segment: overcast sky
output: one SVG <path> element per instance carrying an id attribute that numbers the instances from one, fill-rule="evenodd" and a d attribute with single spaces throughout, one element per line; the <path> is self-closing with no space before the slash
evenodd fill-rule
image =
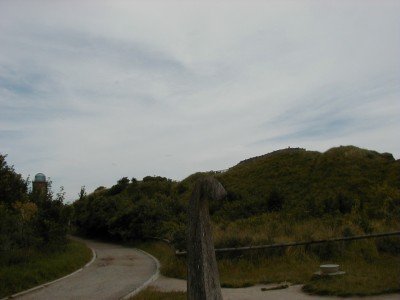
<path id="1" fill-rule="evenodd" d="M 234 2 L 110 1 L 4 1 L 0 2 L 0 153 L 8 155 L 7 162 L 25 176 L 42 172 L 51 177 L 55 191 L 64 185 L 68 200 L 76 199 L 81 186 L 85 185 L 89 192 L 101 185 L 109 187 L 123 176 L 141 178 L 147 175 L 159 175 L 179 180 L 197 171 L 225 169 L 247 158 L 290 146 L 323 151 L 335 146 L 350 144 L 400 156 L 400 17 L 400 1 L 253 1 Z"/>

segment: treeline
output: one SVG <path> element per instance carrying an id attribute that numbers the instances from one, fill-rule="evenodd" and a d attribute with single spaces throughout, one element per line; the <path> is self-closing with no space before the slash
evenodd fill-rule
<path id="1" fill-rule="evenodd" d="M 80 199 L 74 202 L 74 218 L 76 227 L 79 233 L 90 236 L 117 239 L 124 241 L 152 237 L 166 236 L 172 238 L 174 233 L 184 230 L 183 228 L 186 216 L 185 206 L 183 202 L 178 200 L 180 195 L 179 184 L 169 179 L 162 177 L 155 177 L 147 176 L 141 181 L 137 181 L 134 177 L 130 180 L 126 177 L 120 179 L 117 184 L 108 189 L 101 187 L 98 188 L 92 193 L 87 196 L 83 188 L 80 193 Z"/>
<path id="2" fill-rule="evenodd" d="M 15 260 L 18 252 L 22 258 L 32 251 L 50 251 L 63 248 L 66 241 L 66 234 L 69 220 L 72 210 L 63 204 L 64 194 L 62 190 L 58 194 L 54 196 L 51 190 L 51 186 L 48 187 L 47 192 L 43 193 L 39 191 L 29 192 L 28 186 L 29 180 L 24 180 L 20 174 L 16 173 L 13 167 L 8 165 L 6 161 L 6 156 L 0 154 L 0 256 L 1 258 L 0 263 L 9 263 L 3 260 Z"/>
<path id="3" fill-rule="evenodd" d="M 87 196 L 82 190 L 79 199 L 74 204 L 74 222 L 79 232 L 91 236 L 108 237 L 125 240 L 139 239 L 155 236 L 171 239 L 179 246 L 184 245 L 186 217 L 186 207 L 193 185 L 200 176 L 213 175 L 222 183 L 228 192 L 227 199 L 210 202 L 210 211 L 215 224 L 224 224 L 267 214 L 279 215 L 281 220 L 288 220 L 292 223 L 296 220 L 319 219 L 324 216 L 335 219 L 351 214 L 352 218 L 365 233 L 373 231 L 373 220 L 395 221 L 400 214 L 400 162 L 395 160 L 391 154 L 375 152 L 351 146 L 333 148 L 323 153 L 296 148 L 285 149 L 244 161 L 224 172 L 195 173 L 179 183 L 163 177 L 146 177 L 141 181 L 124 177 L 110 188 L 100 187 Z"/>

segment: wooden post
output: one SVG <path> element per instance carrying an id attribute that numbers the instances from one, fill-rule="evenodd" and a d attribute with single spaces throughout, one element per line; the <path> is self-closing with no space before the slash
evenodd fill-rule
<path id="1" fill-rule="evenodd" d="M 222 296 L 216 259 L 211 229 L 208 199 L 219 200 L 226 196 L 226 192 L 222 185 L 217 180 L 212 177 L 206 177 L 197 181 L 193 191 L 189 202 L 188 217 L 188 233 L 187 256 L 188 272 L 187 291 L 189 300 L 222 300 Z"/>

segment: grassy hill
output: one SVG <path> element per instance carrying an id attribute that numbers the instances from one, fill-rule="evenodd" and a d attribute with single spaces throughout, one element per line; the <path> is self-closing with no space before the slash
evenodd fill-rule
<path id="1" fill-rule="evenodd" d="M 226 214 L 236 218 L 240 218 L 245 209 L 249 215 L 254 215 L 260 212 L 282 210 L 304 217 L 308 215 L 317 216 L 338 211 L 343 214 L 350 213 L 353 209 L 366 212 L 371 217 L 383 217 L 393 212 L 393 206 L 399 206 L 400 192 L 400 162 L 395 160 L 391 154 L 383 154 L 351 146 L 346 146 L 331 149 L 323 153 L 296 148 L 290 148 L 277 151 L 262 156 L 249 159 L 241 162 L 224 173 L 216 175 L 230 193 L 229 204 L 222 205 Z"/>
<path id="2" fill-rule="evenodd" d="M 361 149 L 353 146 L 331 148 L 323 153 L 296 148 L 289 148 L 245 160 L 223 172 L 194 173 L 180 182 L 161 177 L 146 177 L 141 181 L 124 177 L 109 189 L 102 187 L 74 202 L 75 225 L 81 233 L 127 241 L 156 237 L 169 238 L 178 249 L 185 249 L 186 209 L 193 185 L 200 176 L 211 175 L 221 181 L 228 193 L 226 200 L 210 202 L 214 241 L 217 248 L 328 238 L 397 230 L 400 226 L 400 162 L 390 154 Z M 289 281 L 295 283 L 306 283 L 308 292 L 342 295 L 366 295 L 400 290 L 397 279 L 400 275 L 398 265 L 400 249 L 399 237 L 370 240 L 362 240 L 349 243 L 329 243 L 307 247 L 293 247 L 218 257 L 222 285 L 234 287 L 251 285 L 257 283 Z M 177 259 L 167 245 L 151 244 L 143 248 L 162 260 L 162 274 L 172 277 L 184 278 L 186 274 L 185 260 Z M 341 264 L 350 274 L 342 279 L 331 281 L 310 280 L 319 264 L 332 261 Z"/>
<path id="3" fill-rule="evenodd" d="M 322 153 L 298 148 L 288 148 L 245 160 L 223 172 L 196 173 L 179 182 L 161 177 L 146 177 L 141 181 L 124 177 L 115 185 L 109 189 L 101 187 L 91 194 L 75 202 L 75 222 L 79 230 L 90 235 L 108 236 L 125 240 L 141 238 L 148 236 L 160 236 L 178 240 L 183 244 L 186 216 L 186 206 L 194 183 L 200 176 L 213 175 L 222 183 L 228 192 L 227 198 L 222 201 L 209 203 L 218 238 L 218 231 L 227 238 L 231 235 L 226 230 L 227 226 L 237 238 L 243 235 L 248 236 L 236 243 L 254 242 L 258 243 L 276 239 L 277 235 L 257 239 L 254 231 L 258 227 L 262 228 L 273 222 L 277 232 L 282 231 L 283 240 L 305 238 L 305 234 L 298 236 L 294 235 L 287 225 L 295 222 L 297 228 L 308 222 L 308 227 L 317 226 L 323 230 L 330 228 L 329 233 L 320 234 L 325 237 L 334 235 L 351 234 L 394 229 L 400 212 L 400 160 L 396 161 L 391 154 L 372 151 L 351 146 L 340 146 Z M 244 223 L 249 223 L 249 232 L 240 234 L 231 227 L 245 228 Z M 221 245 L 225 245 L 227 241 L 221 241 Z M 335 223 L 331 220 L 342 220 Z"/>

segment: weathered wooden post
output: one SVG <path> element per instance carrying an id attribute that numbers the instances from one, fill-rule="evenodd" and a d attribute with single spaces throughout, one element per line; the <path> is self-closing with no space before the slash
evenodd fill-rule
<path id="1" fill-rule="evenodd" d="M 221 300 L 222 298 L 220 283 L 211 229 L 208 200 L 219 200 L 226 196 L 226 192 L 222 185 L 214 177 L 206 177 L 201 179 L 196 183 L 189 202 L 188 217 L 188 233 L 187 256 L 188 272 L 187 291 L 189 300 Z"/>

